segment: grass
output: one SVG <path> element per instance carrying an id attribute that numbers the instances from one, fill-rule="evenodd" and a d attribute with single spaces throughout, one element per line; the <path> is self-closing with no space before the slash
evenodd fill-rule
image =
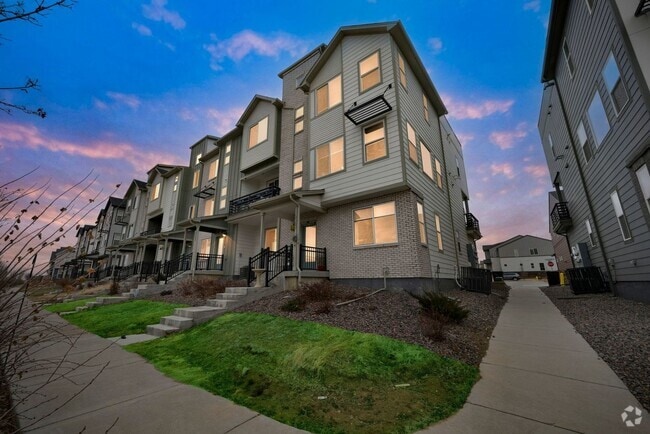
<path id="1" fill-rule="evenodd" d="M 462 406 L 478 376 L 478 370 L 460 362 L 443 358 L 421 347 L 377 335 L 349 331 L 320 324 L 255 313 L 230 313 L 182 333 L 158 340 L 130 345 L 126 348 L 146 358 L 165 374 L 177 380 L 203 388 L 287 424 L 316 433 L 344 433 L 412 432 L 449 416 Z"/>
<path id="2" fill-rule="evenodd" d="M 50 305 L 44 307 L 44 309 L 50 312 L 55 313 L 75 311 L 76 307 L 85 306 L 87 302 L 94 301 L 96 297 L 87 297 L 87 298 L 66 302 L 58 303 Z"/>
<path id="3" fill-rule="evenodd" d="M 69 322 L 85 330 L 105 338 L 124 335 L 145 333 L 147 325 L 159 323 L 161 317 L 171 315 L 174 309 L 186 305 L 140 300 L 102 306 L 89 310 L 71 314 L 64 317 Z"/>

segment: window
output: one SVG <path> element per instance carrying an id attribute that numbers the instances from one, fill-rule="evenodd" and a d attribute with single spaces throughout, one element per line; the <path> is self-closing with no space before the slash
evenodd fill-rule
<path id="1" fill-rule="evenodd" d="M 210 254 L 211 252 L 211 238 L 201 239 L 200 249 L 200 253 L 203 254 Z"/>
<path id="2" fill-rule="evenodd" d="M 375 52 L 361 61 L 359 63 L 360 91 L 361 93 L 377 85 L 381 82 L 381 76 L 379 64 L 379 52 Z"/>
<path id="3" fill-rule="evenodd" d="M 219 161 L 218 159 L 211 161 L 208 167 L 208 179 L 211 180 L 217 177 L 218 173 L 218 167 Z"/>
<path id="4" fill-rule="evenodd" d="M 460 165 L 458 157 L 456 155 L 455 160 L 457 171 L 457 175 L 460 179 L 461 174 Z"/>
<path id="5" fill-rule="evenodd" d="M 335 106 L 342 102 L 341 75 L 338 75 L 316 90 L 316 114 L 318 115 Z"/>
<path id="6" fill-rule="evenodd" d="M 199 186 L 200 182 L 200 169 L 196 169 L 193 174 L 193 181 L 192 188 L 196 188 Z"/>
<path id="7" fill-rule="evenodd" d="M 303 162 L 304 161 L 300 160 L 296 162 L 294 162 L 293 173 L 293 190 L 297 190 L 302 188 L 302 182 Z"/>
<path id="8" fill-rule="evenodd" d="M 423 94 L 423 102 L 424 118 L 427 123 L 429 123 L 430 122 L 429 117 L 429 103 L 427 98 L 425 94 Z"/>
<path id="9" fill-rule="evenodd" d="M 133 202 L 133 209 L 136 209 L 138 206 L 139 195 L 136 195 Z"/>
<path id="10" fill-rule="evenodd" d="M 197 154 L 197 155 L 195 159 L 195 165 L 198 165 L 200 162 L 200 158 L 202 157 L 202 153 L 201 153 Z"/>
<path id="11" fill-rule="evenodd" d="M 551 153 L 554 159 L 556 158 L 556 154 L 554 148 L 552 138 L 550 134 L 548 136 L 548 145 L 551 151 Z"/>
<path id="12" fill-rule="evenodd" d="M 639 183 L 644 200 L 649 212 L 650 212 L 650 173 L 647 164 L 643 164 L 640 168 L 635 171 L 637 179 Z"/>
<path id="13" fill-rule="evenodd" d="M 538 249 L 536 248 L 531 248 L 530 250 L 530 254 L 531 256 L 534 255 L 538 255 Z"/>
<path id="14" fill-rule="evenodd" d="M 272 251 L 276 251 L 277 249 L 277 229 L 275 228 L 269 228 L 265 230 L 265 243 L 264 247 L 269 249 Z"/>
<path id="15" fill-rule="evenodd" d="M 438 250 L 441 252 L 443 251 L 443 243 L 442 236 L 440 219 L 439 215 L 435 214 L 434 215 L 435 225 L 437 241 Z"/>
<path id="16" fill-rule="evenodd" d="M 400 83 L 404 88 L 405 90 L 407 87 L 407 81 L 405 63 L 401 54 L 398 53 L 398 57 L 399 77 Z"/>
<path id="17" fill-rule="evenodd" d="M 215 200 L 213 196 L 212 198 L 206 199 L 204 202 L 204 216 L 210 216 L 214 214 L 214 208 Z"/>
<path id="18" fill-rule="evenodd" d="M 344 143 L 343 138 L 339 138 L 320 146 L 315 149 L 316 157 L 316 178 L 318 178 L 344 170 Z"/>
<path id="19" fill-rule="evenodd" d="M 191 205 L 189 209 L 188 216 L 189 219 L 191 219 L 195 216 L 194 213 L 195 215 L 194 209 L 195 211 L 195 206 L 193 205 Z"/>
<path id="20" fill-rule="evenodd" d="M 531 265 L 531 269 L 534 269 L 534 263 L 529 264 Z"/>
<path id="21" fill-rule="evenodd" d="M 416 143 L 416 135 L 414 130 L 408 122 L 406 122 L 407 130 L 408 145 L 409 155 L 410 159 L 419 165 L 418 161 L 418 157 Z"/>
<path id="22" fill-rule="evenodd" d="M 629 99 L 627 91 L 621 77 L 619 68 L 613 55 L 613 53 L 610 53 L 606 64 L 602 72 L 603 78 L 607 88 L 613 107 L 617 116 L 626 104 Z"/>
<path id="23" fill-rule="evenodd" d="M 224 166 L 228 165 L 230 162 L 231 145 L 232 144 L 228 143 L 225 148 L 224 155 Z"/>
<path id="24" fill-rule="evenodd" d="M 421 243 L 425 244 L 427 243 L 426 234 L 425 222 L 424 217 L 424 213 L 423 204 L 419 202 L 416 202 L 417 210 L 418 223 L 419 229 L 419 234 Z"/>
<path id="25" fill-rule="evenodd" d="M 608 119 L 606 115 L 602 100 L 598 91 L 596 91 L 593 98 L 588 111 L 588 115 L 590 123 L 591 130 L 593 134 L 596 147 L 600 146 L 610 127 Z"/>
<path id="26" fill-rule="evenodd" d="M 583 122 L 581 121 L 577 129 L 577 135 L 581 147 L 586 160 L 588 163 L 592 156 L 592 151 L 587 139 L 587 136 Z"/>
<path id="27" fill-rule="evenodd" d="M 220 199 L 219 208 L 220 210 L 226 208 L 227 200 L 227 185 L 223 185 L 221 189 Z"/>
<path id="28" fill-rule="evenodd" d="M 366 162 L 368 162 L 387 156 L 384 121 L 374 124 L 363 128 L 364 156 Z"/>
<path id="29" fill-rule="evenodd" d="M 432 161 L 430 152 L 424 143 L 420 140 L 420 148 L 422 157 L 423 169 L 424 173 L 428 176 L 433 180 L 434 178 Z"/>
<path id="30" fill-rule="evenodd" d="M 436 157 L 435 160 L 436 179 L 436 183 L 441 190 L 443 187 L 443 180 L 442 175 L 441 164 L 440 162 Z"/>
<path id="31" fill-rule="evenodd" d="M 545 271 L 545 267 L 544 263 L 539 263 L 539 267 L 540 271 Z"/>
<path id="32" fill-rule="evenodd" d="M 268 116 L 267 116 L 251 127 L 249 137 L 248 150 L 267 140 L 268 136 Z"/>
<path id="33" fill-rule="evenodd" d="M 160 194 L 160 183 L 156 183 L 151 191 L 151 193 L 150 200 L 152 201 L 158 199 Z"/>
<path id="34" fill-rule="evenodd" d="M 567 67 L 570 77 L 573 78 L 575 70 L 574 64 L 572 59 L 571 56 L 566 38 L 565 38 L 563 42 L 563 46 L 562 48 Z"/>
<path id="35" fill-rule="evenodd" d="M 294 133 L 296 134 L 303 131 L 304 127 L 304 106 L 300 106 L 295 110 L 294 117 L 295 124 Z"/>
<path id="36" fill-rule="evenodd" d="M 173 190 L 175 193 L 178 189 L 179 180 L 179 176 L 177 174 L 174 179 L 173 188 Z"/>
<path id="37" fill-rule="evenodd" d="M 618 222 L 620 230 L 624 240 L 626 241 L 631 239 L 631 233 L 619 198 L 618 191 L 611 192 L 611 199 L 612 203 Z"/>
<path id="38" fill-rule="evenodd" d="M 593 247 L 596 245 L 595 242 L 593 233 L 591 225 L 589 219 L 588 219 L 586 220 L 585 221 L 585 226 L 589 241 L 590 246 Z"/>
<path id="39" fill-rule="evenodd" d="M 395 211 L 395 202 L 389 202 L 354 211 L 354 246 L 393 243 L 397 242 L 397 227 Z"/>

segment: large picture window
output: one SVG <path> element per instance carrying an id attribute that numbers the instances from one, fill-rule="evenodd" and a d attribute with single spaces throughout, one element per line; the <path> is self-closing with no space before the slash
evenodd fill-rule
<path id="1" fill-rule="evenodd" d="M 426 175 L 433 180 L 434 178 L 432 162 L 431 156 L 430 152 L 425 144 L 420 140 L 420 147 L 422 158 L 423 170 Z"/>
<path id="2" fill-rule="evenodd" d="M 365 161 L 368 162 L 387 156 L 384 121 L 374 124 L 363 128 L 364 152 Z"/>
<path id="3" fill-rule="evenodd" d="M 621 77 L 619 68 L 613 55 L 611 52 L 602 73 L 612 104 L 617 115 L 627 103 L 628 99 L 629 99 L 627 91 Z"/>
<path id="4" fill-rule="evenodd" d="M 363 92 L 377 85 L 381 82 L 381 76 L 379 62 L 379 52 L 375 52 L 360 62 L 359 63 L 360 91 Z"/>
<path id="5" fill-rule="evenodd" d="M 397 242 L 397 227 L 395 211 L 395 202 L 388 202 L 361 209 L 354 210 L 354 245 L 358 246 L 393 243 Z"/>
<path id="6" fill-rule="evenodd" d="M 212 180 L 213 179 L 217 177 L 218 173 L 218 167 L 219 161 L 218 159 L 211 161 L 208 167 L 208 179 Z"/>
<path id="7" fill-rule="evenodd" d="M 315 149 L 316 157 L 316 178 L 318 178 L 344 170 L 344 143 L 343 138 L 339 138 L 328 143 L 319 146 Z"/>
<path id="8" fill-rule="evenodd" d="M 268 115 L 250 128 L 249 141 L 248 148 L 250 149 L 267 140 L 268 136 Z"/>
<path id="9" fill-rule="evenodd" d="M 595 143 L 597 148 L 602 142 L 602 141 L 610 129 L 610 125 L 604 108 L 602 100 L 598 91 L 596 91 L 589 108 L 588 113 L 589 121 L 594 138 Z"/>
<path id="10" fill-rule="evenodd" d="M 316 90 L 316 114 L 318 115 L 335 106 L 341 103 L 342 101 L 341 75 L 338 75 Z"/>

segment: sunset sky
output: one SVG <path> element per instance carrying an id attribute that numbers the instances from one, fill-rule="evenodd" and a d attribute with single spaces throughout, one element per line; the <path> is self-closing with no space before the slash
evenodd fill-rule
<path id="1" fill-rule="evenodd" d="M 352 0 L 316 3 L 242 1 L 238 2 L 159 0 L 79 0 L 72 9 L 58 9 L 40 20 L 40 26 L 19 22 L 0 23 L 0 88 L 23 83 L 27 77 L 38 78 L 41 90 L 27 94 L 0 90 L 0 99 L 48 111 L 45 119 L 16 112 L 10 116 L 0 111 L 0 181 L 11 179 L 39 166 L 31 180 L 52 179 L 52 194 L 93 171 L 107 194 L 119 183 L 123 183 L 116 195 L 123 195 L 131 179 L 146 179 L 146 171 L 157 163 L 189 164 L 188 147 L 207 134 L 220 135 L 231 129 L 254 94 L 282 98 L 279 72 L 320 43 L 329 43 L 339 26 L 401 20 L 449 111 L 450 122 L 463 145 L 472 212 L 480 221 L 483 236 L 478 245 L 497 243 L 520 233 L 548 237 L 547 193 L 551 185 L 536 127 L 542 90 L 540 75 L 550 2 L 546 0 L 481 2 L 429 0 L 425 1 Z M 96 213 L 85 222 L 94 223 Z M 64 244 L 75 243 L 72 236 Z"/>

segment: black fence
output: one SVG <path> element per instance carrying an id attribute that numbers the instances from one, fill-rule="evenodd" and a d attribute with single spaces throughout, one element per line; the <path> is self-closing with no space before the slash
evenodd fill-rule
<path id="1" fill-rule="evenodd" d="M 305 270 L 310 270 L 327 271 L 327 261 L 326 248 L 311 247 L 302 245 L 300 245 L 300 269 Z"/>
<path id="2" fill-rule="evenodd" d="M 608 285 L 599 267 L 583 267 L 579 268 L 574 268 L 566 270 L 569 280 L 571 289 L 574 294 L 601 293 L 609 290 Z"/>
<path id="3" fill-rule="evenodd" d="M 463 289 L 475 292 L 485 293 L 489 295 L 491 292 L 491 286 L 492 278 L 490 270 L 467 267 L 461 267 L 459 279 Z"/>
<path id="4" fill-rule="evenodd" d="M 198 253 L 196 260 L 196 270 L 202 270 L 200 271 L 209 270 L 223 270 L 223 255 L 211 254 L 204 254 Z"/>
<path id="5" fill-rule="evenodd" d="M 250 258 L 249 261 L 247 283 L 250 286 L 255 279 L 255 270 L 264 270 L 265 278 L 265 286 L 268 286 L 270 282 L 282 272 L 291 270 L 293 267 L 293 245 L 286 245 L 278 251 L 272 251 L 268 248 L 262 249 L 260 253 Z"/>

